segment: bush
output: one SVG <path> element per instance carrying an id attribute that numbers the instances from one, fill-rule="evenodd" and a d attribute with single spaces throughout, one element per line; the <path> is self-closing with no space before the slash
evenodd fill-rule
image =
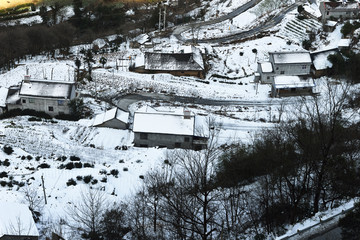
<path id="1" fill-rule="evenodd" d="M 110 174 L 114 176 L 118 176 L 119 172 L 117 169 L 114 169 L 110 171 Z"/>
<path id="2" fill-rule="evenodd" d="M 92 175 L 88 175 L 83 177 L 83 181 L 86 183 L 89 183 L 93 178 L 93 176 Z"/>
<path id="3" fill-rule="evenodd" d="M 94 185 L 98 183 L 98 180 L 96 179 L 94 179 L 90 182 Z"/>
<path id="4" fill-rule="evenodd" d="M 46 163 L 43 163 L 41 164 L 36 168 L 50 168 L 50 165 Z"/>
<path id="5" fill-rule="evenodd" d="M 80 162 L 77 162 L 74 164 L 75 168 L 82 168 L 83 166 L 84 165 Z"/>
<path id="6" fill-rule="evenodd" d="M 84 163 L 84 168 L 94 168 L 94 165 L 89 163 Z"/>
<path id="7" fill-rule="evenodd" d="M 104 175 L 108 174 L 106 173 L 108 172 L 104 169 L 101 169 L 99 172 L 99 174 Z"/>
<path id="8" fill-rule="evenodd" d="M 128 169 L 129 168 L 125 167 L 124 166 L 123 171 L 128 171 Z"/>
<path id="9" fill-rule="evenodd" d="M 2 164 L 2 165 L 7 167 L 10 166 L 10 162 L 9 159 L 5 159 L 5 160 Z"/>
<path id="10" fill-rule="evenodd" d="M 5 146 L 4 145 L 3 150 L 7 155 L 11 155 L 14 151 L 11 146 Z"/>
<path id="11" fill-rule="evenodd" d="M 72 186 L 70 185 L 76 186 L 77 185 L 76 181 L 72 178 L 68 180 L 66 184 L 68 186 Z"/>
<path id="12" fill-rule="evenodd" d="M 105 177 L 103 177 L 100 181 L 104 183 L 108 182 L 107 181 L 107 178 Z"/>
<path id="13" fill-rule="evenodd" d="M 76 156 L 70 156 L 70 160 L 73 161 L 80 161 L 80 158 Z"/>
<path id="14" fill-rule="evenodd" d="M 30 155 L 29 155 L 26 157 L 29 161 L 33 159 L 34 158 Z"/>
<path id="15" fill-rule="evenodd" d="M 1 172 L 0 174 L 0 178 L 7 178 L 8 176 L 7 172 Z"/>
<path id="16" fill-rule="evenodd" d="M 3 187 L 5 187 L 7 184 L 7 182 L 5 181 L 0 181 L 0 185 Z"/>
<path id="17" fill-rule="evenodd" d="M 74 163 L 70 162 L 71 163 L 67 163 L 65 166 L 65 170 L 66 169 L 70 170 L 74 168 Z"/>
<path id="18" fill-rule="evenodd" d="M 33 116 L 46 119 L 51 119 L 51 116 L 47 114 L 44 112 L 39 112 L 34 110 L 28 109 L 20 110 L 22 109 L 15 109 L 7 111 L 0 115 L 0 119 L 13 118 L 11 117 L 22 116 Z"/>
<path id="19" fill-rule="evenodd" d="M 82 176 L 78 176 L 75 178 L 79 181 L 83 180 L 83 177 Z"/>

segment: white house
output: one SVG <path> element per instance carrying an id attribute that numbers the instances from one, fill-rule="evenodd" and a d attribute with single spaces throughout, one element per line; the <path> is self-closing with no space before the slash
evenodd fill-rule
<path id="1" fill-rule="evenodd" d="M 283 75 L 285 76 L 275 76 L 272 85 L 271 96 L 274 97 L 288 96 L 297 95 L 308 95 L 313 93 L 313 89 L 315 86 L 315 84 L 312 78 L 309 78 L 304 80 L 297 76 L 289 76 Z"/>
<path id="2" fill-rule="evenodd" d="M 0 202 L 0 240 L 39 240 L 39 233 L 32 216 L 31 212 L 27 206 L 23 204 L 4 202 Z"/>
<path id="3" fill-rule="evenodd" d="M 29 109 L 44 112 L 52 116 L 55 116 L 61 114 L 70 114 L 70 109 L 68 105 L 69 102 L 76 97 L 75 86 L 75 82 L 70 82 L 47 80 L 34 80 L 26 79 L 22 81 L 20 86 L 11 87 L 6 101 L 8 110 L 15 109 Z"/>
<path id="4" fill-rule="evenodd" d="M 196 131 L 196 126 L 195 115 L 186 109 L 174 109 L 170 111 L 159 111 L 149 107 L 145 107 L 135 112 L 133 124 L 134 140 L 135 146 L 142 147 L 159 147 L 176 148 L 193 149 L 197 150 L 206 148 L 207 142 L 207 138 L 203 136 L 197 136 Z"/>
<path id="5" fill-rule="evenodd" d="M 269 52 L 269 61 L 265 62 L 258 62 L 258 71 L 261 77 L 256 80 L 259 81 L 259 80 L 263 83 L 272 83 L 274 77 L 279 75 L 296 76 L 305 76 L 310 75 L 310 73 L 312 62 L 309 52 L 305 51 L 290 51 L 286 52 Z"/>
<path id="6" fill-rule="evenodd" d="M 129 115 L 129 113 L 122 110 L 118 108 L 113 108 L 109 110 L 108 110 L 103 113 L 96 115 L 93 121 L 92 126 L 97 127 L 105 127 L 119 129 L 126 129 L 128 125 Z"/>

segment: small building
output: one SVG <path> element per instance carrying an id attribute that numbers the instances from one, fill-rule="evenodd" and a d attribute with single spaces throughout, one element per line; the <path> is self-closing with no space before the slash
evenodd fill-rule
<path id="1" fill-rule="evenodd" d="M 261 81 L 261 83 L 268 83 L 270 84 L 273 80 L 274 73 L 273 68 L 271 62 L 259 62 L 258 65 L 258 73 L 259 73 L 258 77 L 259 77 L 256 81 L 256 82 Z"/>
<path id="2" fill-rule="evenodd" d="M 6 101 L 8 110 L 15 109 L 29 109 L 44 112 L 52 116 L 64 114 L 70 114 L 70 109 L 68 105 L 69 102 L 76 97 L 75 86 L 75 82 L 69 82 L 46 80 L 34 80 L 26 79 L 22 81 L 21 86 L 14 86 L 9 89 L 9 93 Z"/>
<path id="3" fill-rule="evenodd" d="M 347 2 L 344 0 L 343 1 L 339 1 L 335 2 L 331 1 L 326 1 L 320 2 L 319 7 L 322 17 L 322 21 L 325 22 L 330 19 L 330 20 L 335 19 L 350 19 L 359 17 L 360 10 L 360 6 L 358 2 L 357 1 L 353 2 Z"/>
<path id="4" fill-rule="evenodd" d="M 109 110 L 108 110 L 103 113 L 96 115 L 93 121 L 92 126 L 97 127 L 103 127 L 119 129 L 127 129 L 128 125 L 128 123 L 129 113 L 122 110 L 118 108 L 113 108 Z"/>
<path id="5" fill-rule="evenodd" d="M 161 73 L 168 73 L 177 76 L 193 76 L 201 78 L 205 78 L 204 68 L 204 64 L 202 56 L 200 50 L 192 47 L 190 53 L 187 48 L 186 51 L 182 50 L 178 52 L 145 52 L 144 59 L 144 67 L 137 67 L 133 69 L 135 72 L 144 73 L 154 73 L 152 74 Z"/>
<path id="6" fill-rule="evenodd" d="M 338 48 L 340 51 L 343 50 L 349 50 L 350 48 L 351 43 L 351 39 L 347 39 L 343 38 L 345 39 L 340 39 L 339 43 L 338 44 Z"/>
<path id="7" fill-rule="evenodd" d="M 0 202 L 0 240 L 39 240 L 39 233 L 32 216 L 32 213 L 26 205 L 22 204 L 4 202 Z"/>
<path id="8" fill-rule="evenodd" d="M 201 150 L 207 147 L 207 137 L 201 136 L 197 136 L 196 131 L 196 126 L 195 115 L 187 110 L 183 110 L 183 112 L 178 111 L 158 111 L 152 108 L 147 107 L 136 112 L 135 111 L 133 124 L 134 140 L 134 145 L 138 147 L 166 147 L 170 149 L 177 148 Z"/>
<path id="9" fill-rule="evenodd" d="M 313 89 L 315 86 L 315 84 L 312 78 L 302 79 L 298 76 L 276 76 L 274 77 L 274 81 L 272 84 L 271 96 L 274 97 L 298 96 L 301 95 L 309 95 L 313 93 Z"/>
<path id="10" fill-rule="evenodd" d="M 328 60 L 328 56 L 334 54 L 336 54 L 338 51 L 337 47 L 332 49 L 324 50 L 311 53 L 311 57 L 313 62 L 312 71 L 312 75 L 316 78 L 318 78 L 327 74 L 328 69 L 332 68 L 332 63 Z"/>

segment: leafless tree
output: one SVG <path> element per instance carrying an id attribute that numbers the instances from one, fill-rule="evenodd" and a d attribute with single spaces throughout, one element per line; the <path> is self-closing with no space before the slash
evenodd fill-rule
<path id="1" fill-rule="evenodd" d="M 104 192 L 97 189 L 90 189 L 90 188 L 86 191 L 81 191 L 80 195 L 81 197 L 79 201 L 72 204 L 68 206 L 66 210 L 68 215 L 71 220 L 68 224 L 75 229 L 82 231 L 85 235 L 90 236 L 95 236 L 100 234 L 101 228 L 101 222 L 103 215 L 105 209 L 106 203 Z"/>

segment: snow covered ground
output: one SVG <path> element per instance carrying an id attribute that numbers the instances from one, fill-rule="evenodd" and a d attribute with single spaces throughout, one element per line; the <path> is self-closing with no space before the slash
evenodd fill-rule
<path id="1" fill-rule="evenodd" d="M 75 122 L 56 120 L 56 122 L 42 121 L 30 121 L 27 116 L 0 120 L 0 128 L 4 130 L 5 136 L 0 138 L 0 147 L 7 145 L 14 147 L 14 153 L 8 155 L 0 150 L 0 160 L 10 159 L 10 166 L 0 165 L 0 172 L 4 171 L 16 181 L 26 183 L 42 196 L 41 177 L 45 179 L 45 186 L 48 204 L 42 206 L 42 221 L 50 225 L 66 217 L 66 206 L 79 200 L 80 192 L 88 187 L 103 188 L 109 202 L 125 200 L 133 194 L 142 182 L 140 176 L 152 169 L 161 168 L 167 152 L 171 150 L 152 148 L 136 148 L 132 146 L 133 136 L 132 131 L 90 127 L 91 119 L 85 119 Z M 210 69 L 204 82 L 192 77 L 177 77 L 166 74 L 139 74 L 115 69 L 117 59 L 131 56 L 138 66 L 143 62 L 143 52 L 139 49 L 130 49 L 128 43 L 122 45 L 119 52 L 96 56 L 94 75 L 95 82 L 82 86 L 82 93 L 93 93 L 97 91 L 100 96 L 113 97 L 126 93 L 141 92 L 149 92 L 214 99 L 261 101 L 269 102 L 269 106 L 248 105 L 244 106 L 201 106 L 192 104 L 148 102 L 136 103 L 129 107 L 132 112 L 144 105 L 186 106 L 196 114 L 214 118 L 222 127 L 219 137 L 219 145 L 236 141 L 250 142 L 256 133 L 264 128 L 272 128 L 279 117 L 280 105 L 272 105 L 269 97 L 270 85 L 258 85 L 254 83 L 254 74 L 257 69 L 257 62 L 267 60 L 269 51 L 302 50 L 301 43 L 297 41 L 288 42 L 287 36 L 273 34 L 269 36 L 237 44 L 220 46 L 200 45 L 199 48 L 207 51 Z M 74 59 L 64 60 L 52 60 L 40 55 L 24 62 L 20 62 L 18 67 L 0 75 L 0 86 L 5 87 L 18 84 L 27 72 L 33 78 L 72 81 L 75 69 Z M 256 22 L 256 16 L 253 9 L 233 19 L 232 23 L 227 22 L 201 30 L 201 37 L 208 37 L 212 34 L 217 35 L 222 28 L 224 33 L 247 28 Z M 248 1 L 244 0 L 233 0 L 223 1 L 215 0 L 210 3 L 213 8 L 205 14 L 205 19 L 217 17 L 231 11 Z M 7 185 L 0 188 L 0 197 L 2 201 L 15 202 L 24 202 L 24 193 L 21 187 Z M 340 25 L 323 40 L 317 39 L 315 44 L 318 50 L 335 47 L 341 38 Z M 75 168 L 70 170 L 59 167 L 70 162 L 70 156 L 77 156 L 83 164 L 87 163 L 95 166 L 88 168 Z M 87 99 L 95 113 L 103 111 L 106 104 Z M 173 38 L 168 39 L 157 39 L 160 48 L 179 43 Z M 91 175 L 97 182 L 87 184 L 76 178 Z M 278 29 L 285 28 L 287 22 L 295 18 L 291 12 Z M 108 61 L 104 68 L 97 62 L 101 56 L 105 56 Z M 67 181 L 72 178 L 77 181 L 77 186 L 66 186 Z M 100 39 L 93 43 L 101 47 L 105 45 L 106 40 Z M 71 49 L 75 55 L 85 46 L 77 46 Z M 319 92 L 325 79 L 316 80 Z M 116 146 L 128 146 L 128 150 L 116 150 Z M 120 173 L 114 176 L 109 172 L 116 168 Z M 50 168 L 40 168 L 39 164 L 50 164 Z M 288 234 L 297 230 L 300 226 L 294 226 Z M 12 181 L 2 177 L 0 181 Z M 302 226 L 309 226 L 311 220 Z M 67 157 L 63 162 L 62 156 Z"/>

